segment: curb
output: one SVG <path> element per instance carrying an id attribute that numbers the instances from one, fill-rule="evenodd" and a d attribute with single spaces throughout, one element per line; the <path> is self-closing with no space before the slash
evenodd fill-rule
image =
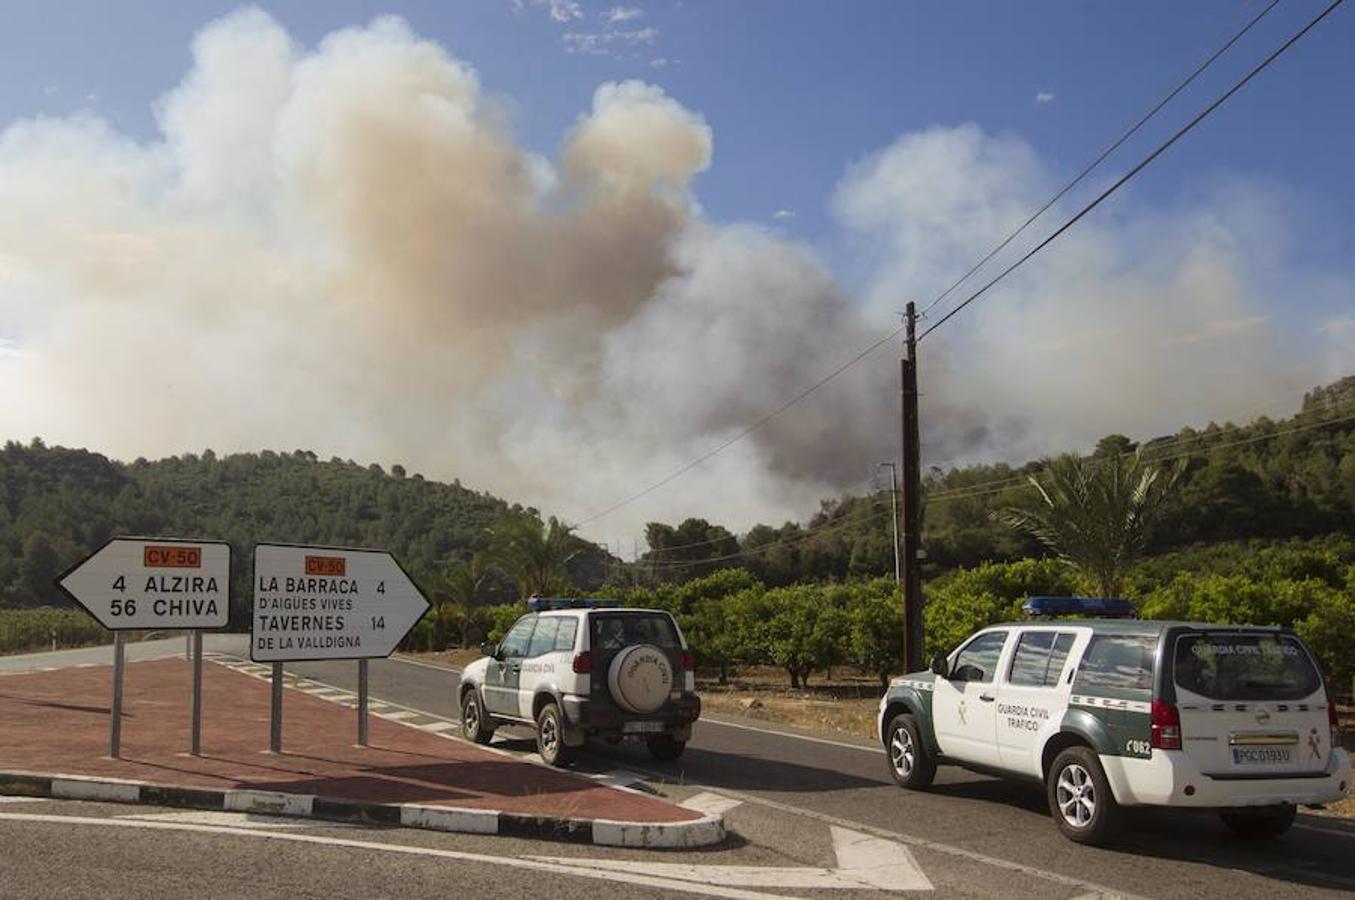
<path id="1" fill-rule="evenodd" d="M 154 784 L 120 779 L 0 770 L 0 795 L 8 795 L 149 805 L 281 816 L 452 832 L 558 840 L 605 846 L 653 849 L 685 849 L 709 846 L 724 840 L 726 833 L 723 815 L 707 815 L 692 821 L 672 823 L 645 823 L 575 817 L 540 816 L 483 809 L 415 804 L 394 804 L 249 789 L 219 789 Z"/>

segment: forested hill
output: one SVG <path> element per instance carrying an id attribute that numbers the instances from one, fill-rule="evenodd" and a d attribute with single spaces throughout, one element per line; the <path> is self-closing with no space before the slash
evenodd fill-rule
<path id="1" fill-rule="evenodd" d="M 1308 393 L 1294 416 L 1278 419 L 1262 417 L 1243 425 L 1214 423 L 1143 442 L 1143 450 L 1150 456 L 1186 468 L 1152 539 L 1152 554 L 1240 539 L 1281 540 L 1355 534 L 1355 375 Z M 743 566 L 768 585 L 893 574 L 894 565 L 888 492 L 828 500 L 807 524 L 758 525 L 739 537 L 717 524 L 694 518 L 675 526 L 652 522 L 647 531 L 651 550 L 644 559 L 644 571 L 664 580 L 685 581 L 726 567 Z M 1042 556 L 1045 552 L 1035 541 L 992 519 L 993 510 L 1027 504 L 1034 494 L 1027 477 L 1043 470 L 1043 460 L 1018 465 L 996 464 L 930 470 L 924 474 L 925 508 L 923 539 L 928 576 L 983 563 Z M 1124 435 L 1109 435 L 1100 441 L 1096 454 L 1113 455 L 1139 449 L 1139 444 Z"/>
<path id="2" fill-rule="evenodd" d="M 491 495 L 406 474 L 398 465 L 388 471 L 335 458 L 325 463 L 307 451 L 247 453 L 217 457 L 213 452 L 122 464 L 90 451 L 47 446 L 36 440 L 28 446 L 9 441 L 0 452 L 0 608 L 66 604 L 53 585 L 53 577 L 116 534 L 178 536 L 224 539 L 234 546 L 235 612 L 248 602 L 248 557 L 259 540 L 389 549 L 427 589 L 449 561 L 467 558 L 484 544 L 486 529 L 507 516 L 536 514 Z M 597 547 L 588 544 L 571 566 L 575 581 L 598 583 L 605 564 Z"/>

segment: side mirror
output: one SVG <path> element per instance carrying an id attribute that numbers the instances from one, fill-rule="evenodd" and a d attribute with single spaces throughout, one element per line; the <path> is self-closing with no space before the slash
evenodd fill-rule
<path id="1" fill-rule="evenodd" d="M 495 643 L 490 641 L 486 641 L 480 644 L 480 650 L 483 655 L 497 658 L 498 645 Z"/>
<path id="2" fill-rule="evenodd" d="M 931 662 L 930 671 L 935 674 L 942 677 L 948 677 L 949 673 L 949 668 L 947 658 L 943 655 L 935 655 Z"/>

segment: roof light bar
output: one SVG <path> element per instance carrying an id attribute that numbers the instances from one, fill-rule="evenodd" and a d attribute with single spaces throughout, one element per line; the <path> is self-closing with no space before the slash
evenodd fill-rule
<path id="1" fill-rule="evenodd" d="M 1133 605 L 1125 598 L 1095 598 L 1038 596 L 1028 598 L 1022 608 L 1025 613 L 1032 616 L 1077 616 L 1117 618 L 1132 618 L 1136 614 Z"/>
<path id="2" fill-rule="evenodd" d="M 527 604 L 529 609 L 536 612 L 550 610 L 588 608 L 617 608 L 621 605 L 618 599 L 594 599 L 559 597 L 538 597 L 534 596 L 529 599 Z"/>

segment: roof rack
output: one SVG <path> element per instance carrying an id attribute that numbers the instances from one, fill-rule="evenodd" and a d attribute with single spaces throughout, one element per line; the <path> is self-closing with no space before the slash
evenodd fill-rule
<path id="1" fill-rule="evenodd" d="M 527 603 L 529 609 L 536 612 L 551 610 L 587 608 L 617 608 L 621 605 L 618 599 L 601 599 L 554 597 L 542 597 L 532 596 Z"/>
<path id="2" fill-rule="evenodd" d="M 1035 596 L 1027 599 L 1022 608 L 1026 614 L 1037 617 L 1072 616 L 1115 618 L 1132 618 L 1136 616 L 1135 609 L 1129 600 L 1121 598 L 1097 598 L 1042 596 Z"/>

